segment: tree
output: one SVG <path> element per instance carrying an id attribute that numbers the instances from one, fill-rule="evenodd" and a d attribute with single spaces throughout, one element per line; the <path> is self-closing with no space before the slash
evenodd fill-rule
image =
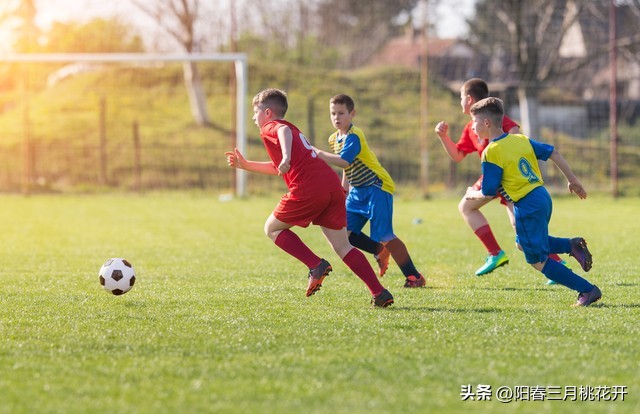
<path id="1" fill-rule="evenodd" d="M 188 53 L 199 51 L 198 44 L 201 39 L 197 39 L 196 24 L 199 16 L 200 0 L 158 0 L 154 2 L 148 2 L 144 0 L 130 0 L 136 7 L 150 17 L 165 31 Z M 184 62 L 183 67 L 184 79 L 191 107 L 191 111 L 197 124 L 201 126 L 212 125 L 206 106 L 206 98 L 198 68 L 195 62 Z"/>
<path id="2" fill-rule="evenodd" d="M 37 12 L 34 0 L 9 0 L 0 4 L 0 26 L 4 26 L 8 31 L 13 33 L 16 40 L 13 46 L 16 51 L 23 53 L 34 52 L 38 52 L 38 40 L 41 32 L 35 22 Z"/>
<path id="3" fill-rule="evenodd" d="M 607 37 L 607 3 L 570 0 L 532 0 L 528 1 L 512 0 L 501 1 L 498 8 L 495 0 L 479 0 L 476 4 L 476 12 L 474 18 L 468 21 L 470 28 L 470 40 L 477 48 L 495 59 L 502 56 L 497 67 L 504 69 L 498 75 L 501 81 L 513 80 L 516 84 L 520 106 L 523 130 L 529 135 L 540 138 L 540 126 L 538 120 L 538 105 L 539 91 L 556 80 L 568 76 L 575 76 L 578 70 L 589 64 L 597 65 L 599 60 L 605 62 L 608 50 Z M 562 45 L 569 31 L 577 23 L 581 23 L 582 33 L 586 35 L 585 50 L 569 59 L 564 58 Z M 638 35 L 625 37 L 617 43 L 631 49 L 638 40 Z M 637 2 L 627 6 L 637 11 L 638 7 Z"/>
<path id="4" fill-rule="evenodd" d="M 349 1 L 339 0 L 320 0 L 318 6 L 317 13 L 321 21 L 319 27 L 319 39 L 328 46 L 339 47 L 344 58 L 343 67 L 355 67 L 367 61 L 383 44 L 403 30 L 397 19 L 402 13 L 409 15 L 420 0 L 353 0 Z"/>
<path id="5" fill-rule="evenodd" d="M 131 27 L 114 18 L 105 19 L 101 18 L 96 18 L 86 23 L 71 22 L 67 23 L 55 22 L 47 33 L 44 48 L 47 52 L 88 53 L 107 53 L 111 52 L 132 53 L 144 52 L 144 47 L 141 37 L 133 31 Z"/>

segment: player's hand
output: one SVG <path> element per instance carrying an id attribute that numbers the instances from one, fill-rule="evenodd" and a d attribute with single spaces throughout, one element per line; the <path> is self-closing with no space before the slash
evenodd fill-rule
<path id="1" fill-rule="evenodd" d="M 278 173 L 279 175 L 283 175 L 287 173 L 290 169 L 290 160 L 288 159 L 284 159 L 283 157 L 283 159 L 278 167 Z"/>
<path id="2" fill-rule="evenodd" d="M 237 148 L 235 148 L 234 151 L 229 151 L 224 153 L 227 157 L 227 162 L 229 166 L 235 168 L 243 169 L 245 168 L 246 160 Z"/>
<path id="3" fill-rule="evenodd" d="M 485 197 L 481 190 L 477 189 L 473 187 L 468 187 L 465 194 L 464 198 L 468 200 L 473 200 L 484 199 Z"/>
<path id="4" fill-rule="evenodd" d="M 579 198 L 584 199 L 588 196 L 587 195 L 586 191 L 580 182 L 576 180 L 577 181 L 569 182 L 568 184 L 568 188 L 570 192 L 576 194 Z"/>
<path id="5" fill-rule="evenodd" d="M 448 135 L 448 125 L 446 122 L 442 121 L 436 125 L 435 130 L 438 136 L 442 138 Z"/>

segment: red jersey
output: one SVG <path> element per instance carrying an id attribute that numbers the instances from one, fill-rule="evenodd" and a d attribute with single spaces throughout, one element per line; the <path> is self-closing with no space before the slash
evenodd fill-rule
<path id="1" fill-rule="evenodd" d="M 488 144 L 489 140 L 480 140 L 476 133 L 472 130 L 472 121 L 470 121 L 464 128 L 459 141 L 456 144 L 457 149 L 465 153 L 465 155 L 475 152 L 480 156 Z M 503 118 L 502 131 L 507 132 L 514 127 L 519 127 L 519 125 L 509 118 L 505 116 Z"/>
<path id="2" fill-rule="evenodd" d="M 288 126 L 292 134 L 290 169 L 283 177 L 291 195 L 296 198 L 303 198 L 312 196 L 319 193 L 328 193 L 334 191 L 344 191 L 337 174 L 327 163 L 319 158 L 306 138 L 296 126 L 284 120 L 275 120 L 265 123 L 260 130 L 262 140 L 268 154 L 276 168 L 280 165 L 282 158 L 282 152 L 278 136 L 278 130 L 284 126 Z"/>

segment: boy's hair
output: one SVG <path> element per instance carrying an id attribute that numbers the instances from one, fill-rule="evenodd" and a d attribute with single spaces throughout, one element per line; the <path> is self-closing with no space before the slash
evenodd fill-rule
<path id="1" fill-rule="evenodd" d="M 267 89 L 260 92 L 253 98 L 252 104 L 255 106 L 260 106 L 263 108 L 270 108 L 276 115 L 276 116 L 281 118 L 285 116 L 288 106 L 287 96 L 285 92 L 279 89 L 271 88 L 272 89 Z"/>
<path id="2" fill-rule="evenodd" d="M 352 98 L 349 96 L 345 94 L 338 94 L 331 98 L 330 103 L 331 104 L 345 105 L 348 111 L 351 112 L 355 109 L 355 104 Z"/>
<path id="3" fill-rule="evenodd" d="M 469 111 L 472 116 L 485 116 L 491 120 L 494 125 L 502 125 L 502 121 L 504 114 L 503 103 L 501 99 L 494 97 L 491 97 L 480 100 L 471 106 Z"/>
<path id="4" fill-rule="evenodd" d="M 489 89 L 487 83 L 483 80 L 479 78 L 473 78 L 468 80 L 462 85 L 461 90 L 464 95 L 470 96 L 477 102 L 488 97 L 489 97 Z"/>

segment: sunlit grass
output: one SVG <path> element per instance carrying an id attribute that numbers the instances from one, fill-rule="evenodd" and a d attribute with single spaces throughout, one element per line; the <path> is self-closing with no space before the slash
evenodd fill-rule
<path id="1" fill-rule="evenodd" d="M 638 198 L 625 200 L 557 198 L 551 230 L 556 236 L 585 236 L 594 255 L 594 268 L 585 276 L 602 288 L 604 298 L 588 309 L 572 309 L 576 294 L 561 286 L 546 286 L 544 277 L 529 267 L 513 245 L 513 235 L 503 207 L 493 203 L 485 208 L 498 238 L 512 260 L 509 265 L 482 279 L 471 276 L 483 259 L 484 251 L 457 214 L 456 199 L 396 202 L 395 231 L 405 241 L 419 269 L 428 277 L 427 289 L 403 290 L 401 272 L 393 264 L 383 282 L 394 294 L 397 302 L 389 309 L 371 309 L 367 288 L 338 261 L 316 227 L 298 231 L 315 252 L 331 261 L 335 269 L 317 295 L 305 299 L 306 273 L 305 267 L 276 248 L 262 232 L 262 224 L 277 199 L 261 198 L 220 203 L 214 195 L 169 193 L 143 196 L 72 196 L 0 197 L 0 220 L 4 248 L 0 255 L 0 413 L 203 412 L 241 413 L 488 412 L 637 412 L 640 408 L 638 385 L 640 261 L 635 251 L 639 245 Z M 494 391 L 501 386 L 627 386 L 626 402 L 537 402 L 460 401 L 461 385 L 490 384 Z M 108 257 L 127 257 L 135 266 L 139 277 L 133 290 L 120 298 L 103 292 L 96 273 Z"/>

